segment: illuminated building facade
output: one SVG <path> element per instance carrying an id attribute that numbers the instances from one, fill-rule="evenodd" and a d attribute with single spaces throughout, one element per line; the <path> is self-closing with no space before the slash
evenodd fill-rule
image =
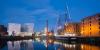
<path id="1" fill-rule="evenodd" d="M 18 35 L 25 36 L 31 36 L 34 32 L 34 23 L 24 23 L 24 25 L 22 25 L 20 34 Z"/>
<path id="2" fill-rule="evenodd" d="M 18 33 L 21 32 L 21 24 L 15 23 L 8 23 L 8 31 L 9 35 L 12 35 L 13 31 L 15 34 L 16 35 L 20 34 Z"/>
<path id="3" fill-rule="evenodd" d="M 81 46 L 81 50 L 100 50 L 100 47 L 92 46 L 94 45 L 90 46 L 92 45 L 82 44 Z"/>
<path id="4" fill-rule="evenodd" d="M 67 34 L 71 34 L 77 36 L 75 35 L 80 35 L 80 24 L 78 23 L 69 23 L 65 25 L 64 29 L 64 33 Z"/>
<path id="5" fill-rule="evenodd" d="M 95 14 L 97 15 L 87 17 L 82 20 L 80 24 L 81 36 L 100 36 L 100 14 Z"/>
<path id="6" fill-rule="evenodd" d="M 32 23 L 26 23 L 25 22 L 24 27 L 25 32 L 28 32 L 33 33 L 34 28 L 34 24 Z"/>
<path id="7" fill-rule="evenodd" d="M 27 36 L 32 35 L 34 27 L 34 24 L 32 23 L 25 23 L 25 24 L 21 26 L 21 24 L 15 23 L 9 23 L 8 26 L 8 31 L 9 35 L 19 36 L 20 35 Z"/>

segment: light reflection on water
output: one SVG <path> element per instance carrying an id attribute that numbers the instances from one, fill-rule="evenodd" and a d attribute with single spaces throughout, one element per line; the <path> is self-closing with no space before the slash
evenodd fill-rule
<path id="1" fill-rule="evenodd" d="M 100 50 L 100 45 L 99 47 L 91 45 L 84 44 L 82 45 L 81 46 L 81 50 Z"/>
<path id="2" fill-rule="evenodd" d="M 85 44 L 72 44 L 64 43 L 56 41 L 52 41 L 51 39 L 49 40 L 36 41 L 32 40 L 27 40 L 13 41 L 8 41 L 7 44 L 8 45 L 6 45 L 2 48 L 0 48 L 0 50 L 100 50 L 100 47 L 98 46 L 91 45 Z M 49 43 L 49 41 L 50 41 L 50 42 Z"/>

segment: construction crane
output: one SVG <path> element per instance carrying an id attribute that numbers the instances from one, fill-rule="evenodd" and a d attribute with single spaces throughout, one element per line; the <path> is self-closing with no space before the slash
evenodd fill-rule
<path id="1" fill-rule="evenodd" d="M 70 23 L 71 23 L 71 20 L 70 11 L 67 1 L 66 3 L 65 12 L 64 16 L 65 14 L 64 18 L 65 16 L 65 24 Z"/>
<path id="2" fill-rule="evenodd" d="M 69 9 L 68 3 L 66 2 L 65 10 L 64 14 L 62 14 L 58 17 L 57 26 L 57 30 L 58 34 L 60 34 L 64 31 L 64 27 L 69 23 L 71 23 L 71 19 Z"/>

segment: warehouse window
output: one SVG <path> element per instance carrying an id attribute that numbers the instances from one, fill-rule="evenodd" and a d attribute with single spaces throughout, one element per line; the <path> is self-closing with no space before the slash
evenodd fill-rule
<path id="1" fill-rule="evenodd" d="M 91 24 L 90 25 L 91 27 Z"/>
<path id="2" fill-rule="evenodd" d="M 90 29 L 91 31 L 91 28 Z"/>

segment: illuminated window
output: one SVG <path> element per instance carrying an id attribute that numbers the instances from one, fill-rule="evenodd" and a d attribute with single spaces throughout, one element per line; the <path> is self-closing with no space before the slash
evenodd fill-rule
<path id="1" fill-rule="evenodd" d="M 90 25 L 91 27 L 91 24 Z"/>
<path id="2" fill-rule="evenodd" d="M 90 29 L 91 31 L 91 28 Z"/>

